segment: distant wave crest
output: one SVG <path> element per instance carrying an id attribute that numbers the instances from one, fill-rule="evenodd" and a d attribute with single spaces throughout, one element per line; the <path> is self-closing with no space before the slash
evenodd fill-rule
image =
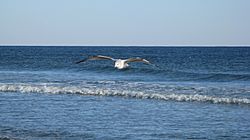
<path id="1" fill-rule="evenodd" d="M 3 84 L 1 85 L 0 86 L 0 92 L 11 92 L 32 93 L 37 93 L 58 94 L 77 94 L 84 95 L 105 96 L 117 96 L 130 98 L 151 99 L 155 99 L 169 101 L 169 100 L 181 102 L 202 102 L 228 104 L 250 104 L 250 99 L 246 98 L 236 98 L 222 97 L 218 97 L 203 95 L 195 94 L 191 95 L 179 94 L 166 94 L 162 93 L 162 94 L 155 93 L 149 94 L 151 93 L 145 93 L 137 91 L 123 91 L 115 89 L 90 88 L 74 86 L 63 86 L 47 85 L 43 85 L 21 84 Z"/>

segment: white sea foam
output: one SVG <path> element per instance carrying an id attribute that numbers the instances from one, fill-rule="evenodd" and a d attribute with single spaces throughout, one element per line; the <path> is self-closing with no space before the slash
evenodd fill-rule
<path id="1" fill-rule="evenodd" d="M 181 94 L 153 93 L 146 93 L 138 91 L 122 90 L 107 88 L 106 89 L 102 88 L 90 87 L 68 86 L 46 85 L 42 85 L 22 84 L 0 84 L 0 92 L 11 92 L 32 93 L 37 93 L 58 94 L 78 94 L 85 95 L 106 96 L 117 96 L 133 98 L 150 99 L 166 100 L 166 101 L 170 100 L 182 102 L 208 102 L 212 103 L 233 104 L 250 104 L 250 99 L 246 98 L 238 98 L 222 97 L 218 97 L 203 95 L 196 94 L 190 95 Z"/>

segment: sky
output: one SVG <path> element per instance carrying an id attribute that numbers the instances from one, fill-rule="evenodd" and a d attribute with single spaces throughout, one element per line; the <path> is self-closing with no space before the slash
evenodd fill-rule
<path id="1" fill-rule="evenodd" d="M 189 46 L 210 45 L 214 46 L 241 45 L 250 45 L 250 0 L 0 0 L 0 45 L 73 45 L 114 46 L 121 45 L 130 46 L 137 45 L 141 46 L 145 45 L 152 46 L 178 46 L 185 45 Z"/>

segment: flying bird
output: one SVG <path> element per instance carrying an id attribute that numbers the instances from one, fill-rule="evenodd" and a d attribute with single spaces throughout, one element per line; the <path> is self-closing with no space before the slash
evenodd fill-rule
<path id="1" fill-rule="evenodd" d="M 143 62 L 145 64 L 151 64 L 148 60 L 137 57 L 137 58 L 120 59 L 115 59 L 111 57 L 107 56 L 98 55 L 96 56 L 91 56 L 85 59 L 81 60 L 75 63 L 77 64 L 85 62 L 89 60 L 110 60 L 114 61 L 114 65 L 115 63 L 114 67 L 118 69 L 124 69 L 129 67 L 128 63 L 133 62 Z"/>

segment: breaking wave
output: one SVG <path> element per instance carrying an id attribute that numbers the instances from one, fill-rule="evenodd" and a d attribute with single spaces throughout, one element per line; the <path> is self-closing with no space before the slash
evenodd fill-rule
<path id="1" fill-rule="evenodd" d="M 117 89 L 107 88 L 106 89 L 102 88 L 89 87 L 69 86 L 47 85 L 40 85 L 20 84 L 2 84 L 4 85 L 0 85 L 0 92 L 11 92 L 32 93 L 37 93 L 58 94 L 75 94 L 84 95 L 105 96 L 115 96 L 131 98 L 148 99 L 153 99 L 169 101 L 188 102 L 205 102 L 219 104 L 250 104 L 250 99 L 246 98 L 237 98 L 223 97 L 219 97 L 203 95 L 195 94 L 191 95 L 179 94 L 154 93 L 149 93 L 137 91 L 123 90 L 122 91 Z"/>

